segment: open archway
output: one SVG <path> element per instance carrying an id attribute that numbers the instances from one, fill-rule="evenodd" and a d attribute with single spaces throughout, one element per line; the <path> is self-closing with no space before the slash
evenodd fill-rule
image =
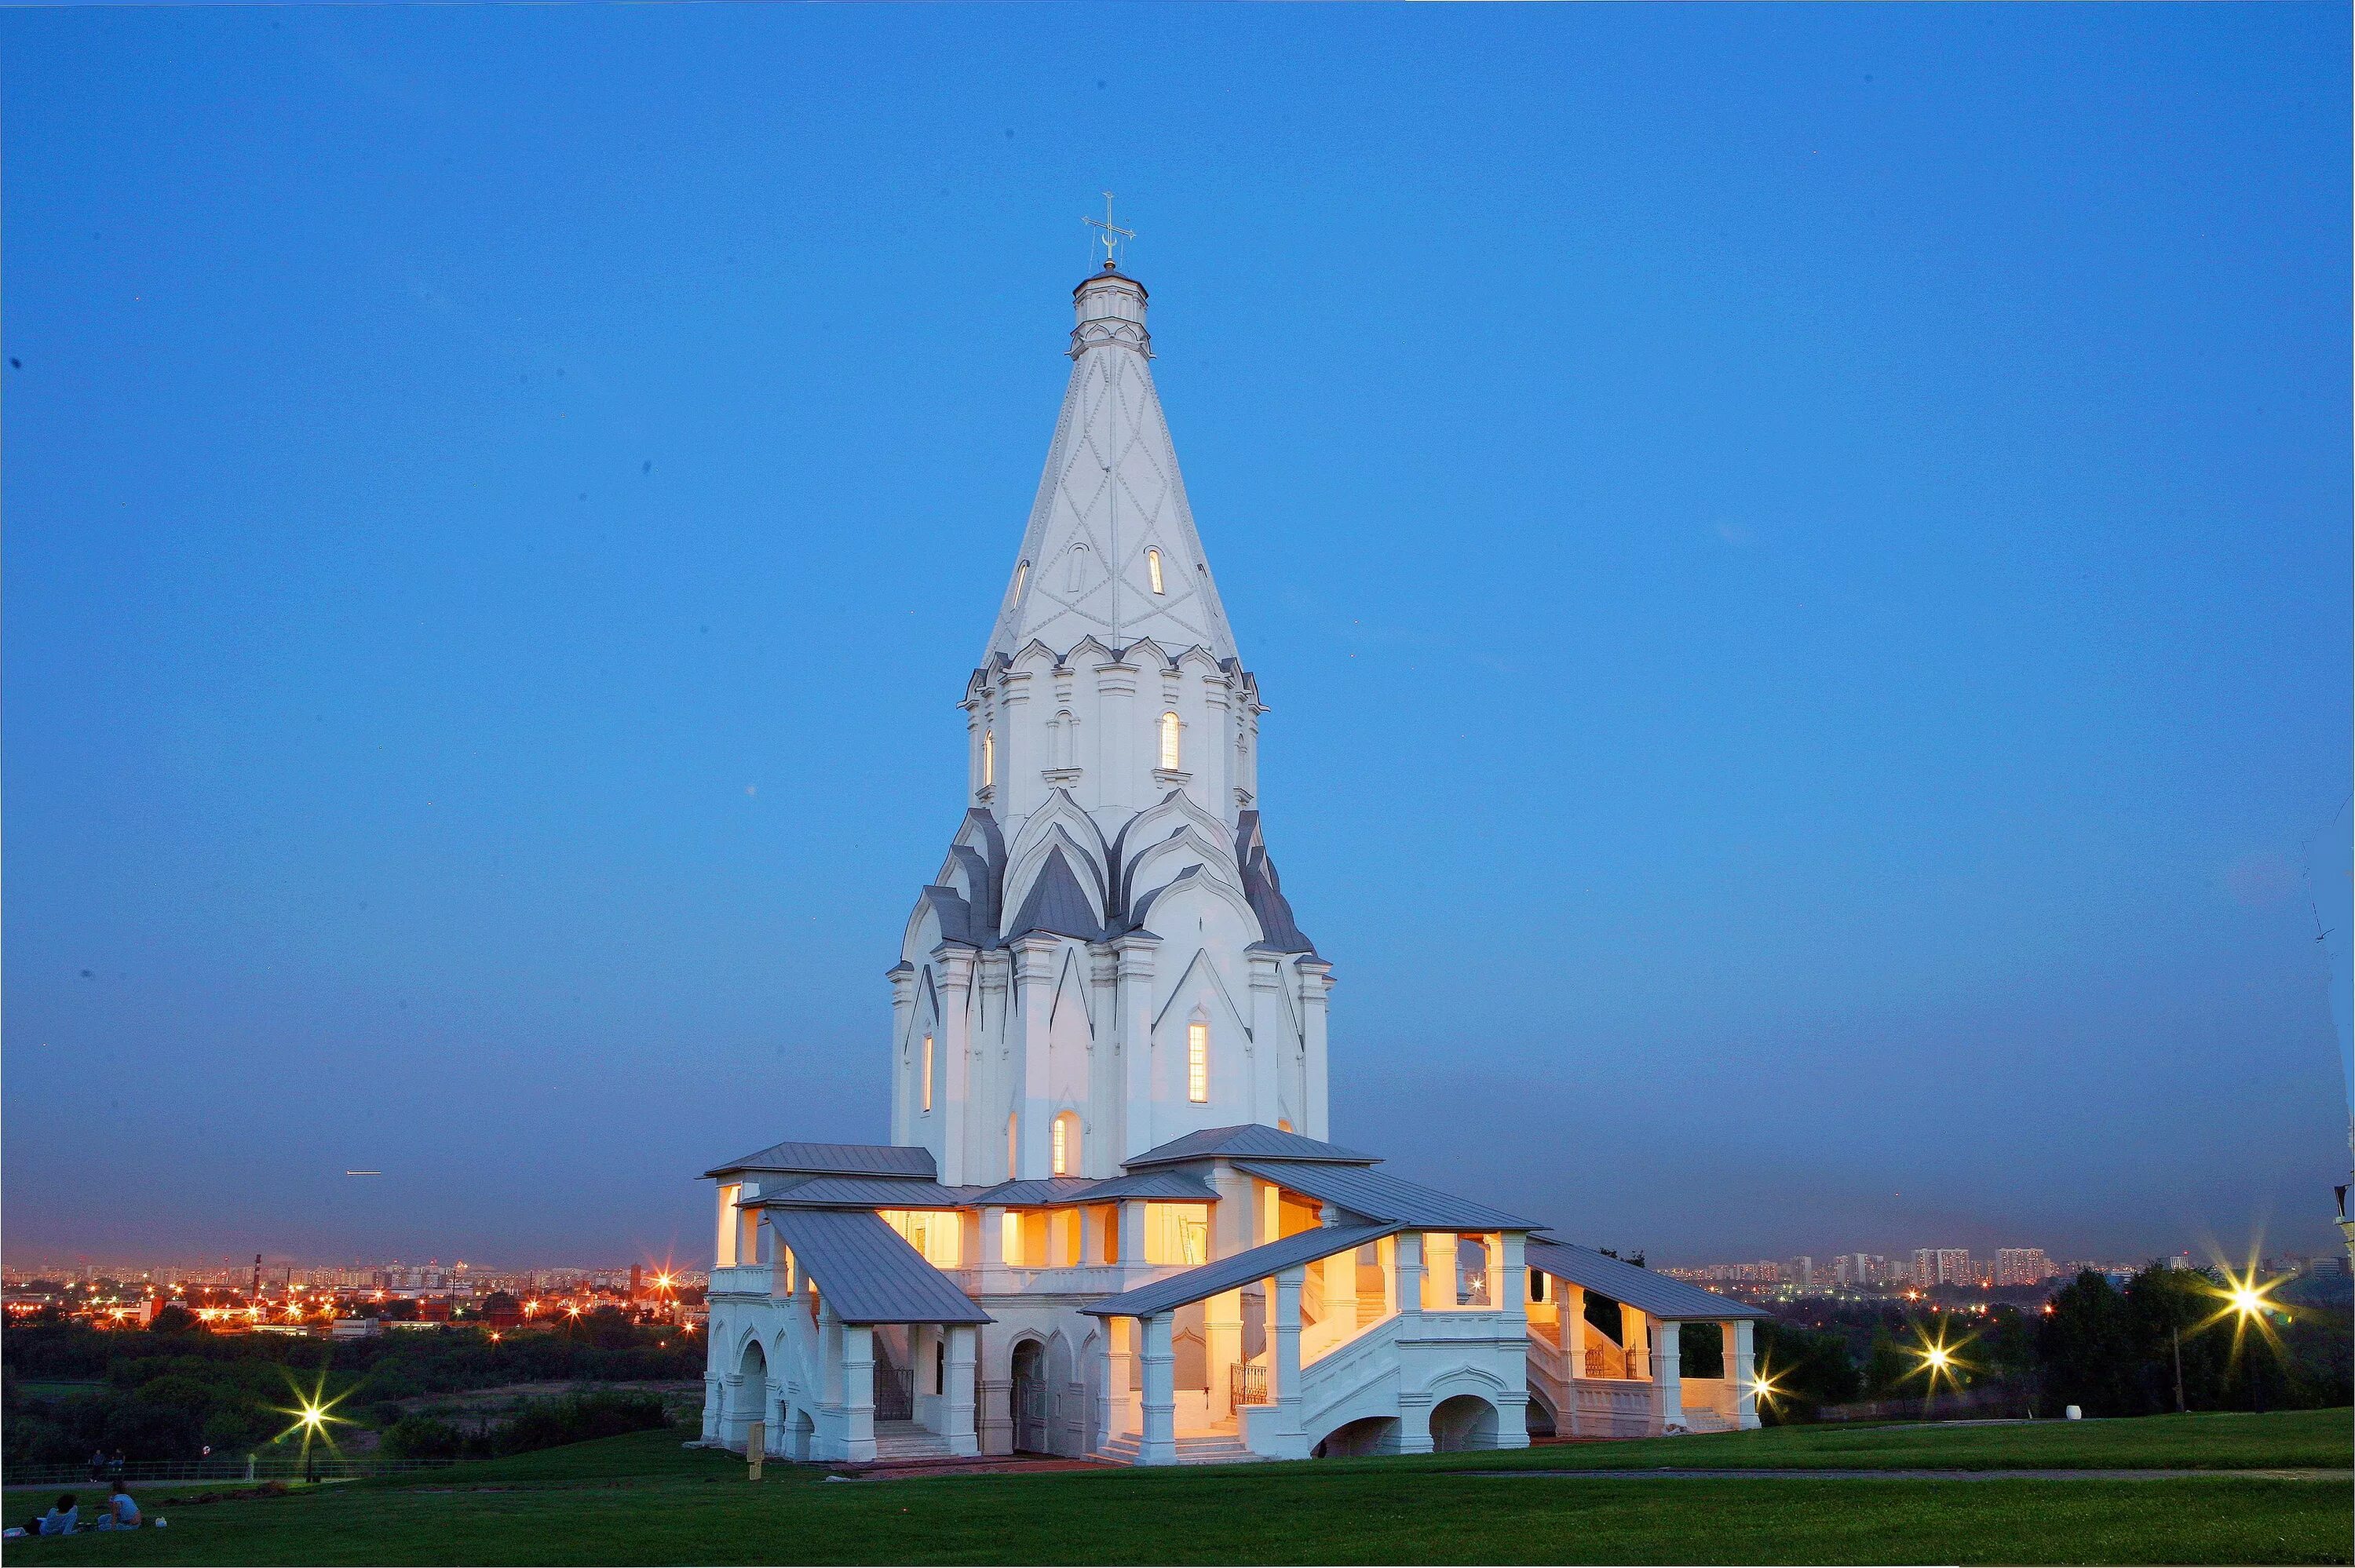
<path id="1" fill-rule="evenodd" d="M 1391 1416 L 1371 1416 L 1350 1422 L 1334 1430 L 1313 1446 L 1312 1458 L 1355 1457 L 1397 1453 L 1399 1445 L 1399 1420 Z"/>
<path id="2" fill-rule="evenodd" d="M 1454 1452 L 1496 1448 L 1497 1445 L 1497 1413 L 1494 1404 L 1476 1394 L 1459 1394 L 1442 1402 L 1432 1410 L 1431 1429 L 1435 1452 Z"/>
<path id="3" fill-rule="evenodd" d="M 725 1441 L 731 1446 L 741 1449 L 748 1444 L 751 1423 L 762 1414 L 767 1396 L 766 1356 L 757 1337 L 747 1340 L 738 1361 L 736 1383 L 727 1391 Z"/>

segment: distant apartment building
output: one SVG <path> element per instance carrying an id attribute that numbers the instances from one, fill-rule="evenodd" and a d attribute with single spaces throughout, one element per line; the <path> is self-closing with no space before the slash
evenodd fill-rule
<path id="1" fill-rule="evenodd" d="M 1781 1266 L 1782 1282 L 1805 1289 L 1815 1288 L 1817 1282 L 1817 1270 L 1813 1256 L 1802 1255 L 1789 1260 Z"/>
<path id="2" fill-rule="evenodd" d="M 2040 1286 L 2055 1272 L 2043 1248 L 2031 1247 L 1998 1248 L 1996 1258 L 1995 1283 L 1998 1287 Z"/>
<path id="3" fill-rule="evenodd" d="M 1915 1250 L 1913 1255 L 1912 1282 L 1916 1287 L 1924 1289 L 1942 1285 L 1973 1285 L 1979 1281 L 1967 1248 L 1925 1248 Z"/>
<path id="4" fill-rule="evenodd" d="M 1859 1253 L 1837 1256 L 1833 1264 L 1833 1276 L 1836 1285 L 1852 1288 L 1868 1288 L 1889 1283 L 1889 1261 L 1882 1255 Z"/>

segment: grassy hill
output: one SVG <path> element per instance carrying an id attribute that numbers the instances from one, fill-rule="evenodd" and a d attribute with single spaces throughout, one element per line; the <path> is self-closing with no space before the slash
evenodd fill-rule
<path id="1" fill-rule="evenodd" d="M 774 1467 L 755 1485 L 733 1457 L 680 1447 L 677 1433 L 646 1433 L 461 1467 L 420 1479 L 333 1486 L 278 1497 L 189 1505 L 165 1487 L 144 1500 L 172 1521 L 166 1531 L 10 1543 L 12 1561 L 36 1563 L 924 1563 L 1234 1562 L 1968 1563 L 2348 1562 L 2355 1514 L 2350 1506 L 2348 1411 L 2010 1427 L 1806 1429 L 1473 1455 L 1159 1471 L 1114 1470 L 842 1484 L 821 1472 Z M 1690 1467 L 2089 1468 L 2209 1467 L 2216 1476 L 2144 1479 L 1739 1478 L 1705 1480 L 1465 1475 L 1462 1470 L 1666 1466 Z M 2340 1473 L 2323 1480 L 2255 1478 L 2234 1470 L 2320 1467 Z"/>

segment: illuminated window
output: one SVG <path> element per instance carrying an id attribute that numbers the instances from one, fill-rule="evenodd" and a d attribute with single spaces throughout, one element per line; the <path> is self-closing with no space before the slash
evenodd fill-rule
<path id="1" fill-rule="evenodd" d="M 1057 1116 L 1051 1126 L 1051 1174 L 1059 1177 L 1075 1174 L 1079 1162 L 1080 1133 L 1076 1113 L 1067 1111 Z"/>
<path id="2" fill-rule="evenodd" d="M 1188 1025 L 1188 1097 L 1192 1103 L 1204 1104 L 1209 1100 L 1208 1065 L 1209 1032 L 1207 1023 L 1197 1022 Z"/>
<path id="3" fill-rule="evenodd" d="M 1160 766 L 1163 769 L 1175 770 L 1180 767 L 1179 724 L 1178 715 L 1173 712 L 1164 712 L 1159 722 Z"/>
<path id="4" fill-rule="evenodd" d="M 1295 1130 L 1293 1124 L 1289 1118 L 1280 1118 L 1277 1125 L 1280 1131 L 1290 1133 Z"/>
<path id="5" fill-rule="evenodd" d="M 923 1112 L 929 1114 L 932 1108 L 933 1086 L 934 1036 L 928 1033 L 923 1038 L 922 1059 L 922 1107 Z"/>
<path id="6" fill-rule="evenodd" d="M 1001 1218 L 1001 1260 L 1010 1266 L 1020 1266 L 1022 1259 L 1022 1215 L 1015 1211 L 1009 1210 L 1003 1213 Z"/>
<path id="7" fill-rule="evenodd" d="M 994 731 L 985 730 L 982 741 L 982 782 L 985 788 L 994 784 Z"/>
<path id="8" fill-rule="evenodd" d="M 1019 563 L 1009 597 L 1011 599 L 1018 599 L 1026 584 L 1029 563 L 1026 560 Z"/>
<path id="9" fill-rule="evenodd" d="M 1011 1181 L 1016 1179 L 1018 1171 L 1018 1113 L 1010 1115 L 1007 1126 L 1007 1180 Z"/>
<path id="10" fill-rule="evenodd" d="M 1165 595 L 1162 558 L 1157 549 L 1149 549 L 1146 553 L 1146 562 L 1151 590 L 1155 595 Z"/>

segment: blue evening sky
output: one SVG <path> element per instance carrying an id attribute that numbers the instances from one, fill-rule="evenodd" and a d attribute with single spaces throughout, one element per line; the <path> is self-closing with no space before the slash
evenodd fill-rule
<path id="1" fill-rule="evenodd" d="M 782 1137 L 884 1138 L 888 985 L 904 919 L 963 807 L 962 686 L 989 630 L 1050 434 L 1087 213 L 1115 189 L 1153 303 L 1158 376 L 1215 572 L 1268 701 L 1263 784 L 1271 842 L 1303 924 L 1335 964 L 1333 1130 L 1400 1171 L 1550 1218 L 1568 1237 L 1676 1261 L 1955 1245 L 2129 1257 L 2187 1246 L 2322 1249 L 2346 1120 L 2305 868 L 2350 787 L 2349 15 L 2344 7 L 751 7 L 14 9 L 0 16 L 5 212 L 5 1226 L 10 1256 L 272 1254 L 529 1262 L 708 1255 L 707 1164 Z"/>

